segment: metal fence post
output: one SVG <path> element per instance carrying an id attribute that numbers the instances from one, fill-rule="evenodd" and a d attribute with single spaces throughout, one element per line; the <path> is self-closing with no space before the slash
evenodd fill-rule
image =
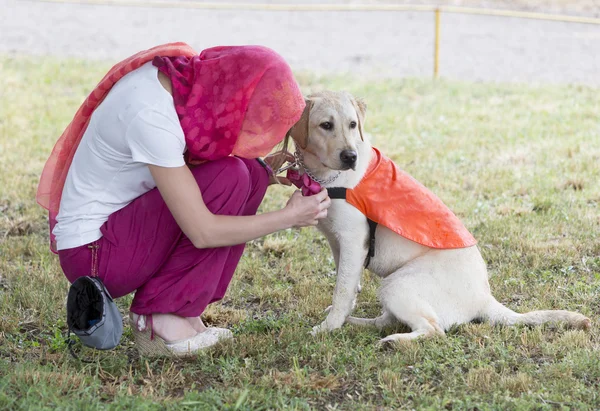
<path id="1" fill-rule="evenodd" d="M 439 53 L 440 31 L 440 9 L 436 7 L 435 12 L 435 27 L 434 50 L 434 79 L 437 79 L 439 75 Z"/>

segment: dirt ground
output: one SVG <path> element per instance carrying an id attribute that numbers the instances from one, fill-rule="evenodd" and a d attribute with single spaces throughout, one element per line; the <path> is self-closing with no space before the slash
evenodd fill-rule
<path id="1" fill-rule="evenodd" d="M 185 41 L 197 49 L 226 44 L 263 44 L 280 52 L 297 71 L 308 71 L 319 74 L 348 74 L 381 77 L 432 77 L 434 20 L 432 12 L 287 12 L 232 10 L 207 10 L 178 7 L 163 8 L 52 3 L 34 1 L 0 0 L 0 53 L 66 56 L 114 61 L 146 48 L 169 41 Z M 440 72 L 441 77 L 459 80 L 540 83 L 570 83 L 600 85 L 600 25 L 554 22 L 514 18 L 441 13 Z M 433 1 L 427 3 L 447 4 L 582 14 L 593 16 L 598 14 L 600 0 L 565 1 L 561 0 L 547 1 L 463 0 Z M 338 3 L 342 1 L 312 0 L 284 0 L 299 3 Z M 268 0 L 237 0 L 241 3 L 263 2 Z M 420 0 L 410 0 L 414 3 L 426 3 Z"/>

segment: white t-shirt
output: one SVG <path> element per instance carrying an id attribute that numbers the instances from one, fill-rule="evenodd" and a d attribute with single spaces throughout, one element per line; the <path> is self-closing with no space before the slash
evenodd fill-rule
<path id="1" fill-rule="evenodd" d="M 165 167 L 179 167 L 184 165 L 185 138 L 176 113 L 172 96 L 163 88 L 157 77 L 158 70 L 151 63 L 147 63 L 118 81 L 92 115 L 88 126 L 76 151 L 65 182 L 56 225 L 52 233 L 56 236 L 58 250 L 77 247 L 102 238 L 100 228 L 108 219 L 109 215 L 125 207 L 134 199 L 156 187 L 147 164 Z"/>

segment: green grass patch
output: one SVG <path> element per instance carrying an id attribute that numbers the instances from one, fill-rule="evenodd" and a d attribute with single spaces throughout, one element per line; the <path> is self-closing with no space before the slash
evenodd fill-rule
<path id="1" fill-rule="evenodd" d="M 204 318 L 210 324 L 232 327 L 236 340 L 188 360 L 139 358 L 127 328 L 121 346 L 111 352 L 82 351 L 92 364 L 72 360 L 64 346 L 65 320 L 64 304 L 68 286 L 55 257 L 48 252 L 46 214 L 33 200 L 41 170 L 53 145 L 89 91 L 104 74 L 111 64 L 47 58 L 0 57 L 0 160 L 3 168 L 0 174 L 0 408 L 15 409 L 132 409 L 398 409 L 600 409 L 600 338 L 597 327 L 600 317 L 600 106 L 597 89 L 582 87 L 487 84 L 407 79 L 366 82 L 358 78 L 297 75 L 306 93 L 322 89 L 346 90 L 368 101 L 366 130 L 372 134 L 374 144 L 442 198 L 461 217 L 480 242 L 480 248 L 490 268 L 492 293 L 514 310 L 563 309 L 581 311 L 595 322 L 590 333 L 555 328 L 493 327 L 487 324 L 470 324 L 452 328 L 445 337 L 405 344 L 395 350 L 379 350 L 374 343 L 386 333 L 346 326 L 334 333 L 313 338 L 307 332 L 324 318 L 323 310 L 330 304 L 335 280 L 334 267 L 325 239 L 313 229 L 286 230 L 249 244 L 225 300 L 208 308 Z M 377 279 L 366 272 L 356 314 L 371 317 L 380 312 L 376 297 Z M 283 207 L 290 190 L 274 186 L 261 206 L 264 211 Z M 117 301 L 125 314 L 131 296 Z"/>

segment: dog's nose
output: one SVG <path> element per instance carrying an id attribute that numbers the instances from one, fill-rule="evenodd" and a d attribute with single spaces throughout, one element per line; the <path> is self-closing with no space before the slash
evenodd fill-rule
<path id="1" fill-rule="evenodd" d="M 352 167 L 356 162 L 357 158 L 357 152 L 352 150 L 343 150 L 340 154 L 340 158 L 343 164 L 347 165 Z"/>

